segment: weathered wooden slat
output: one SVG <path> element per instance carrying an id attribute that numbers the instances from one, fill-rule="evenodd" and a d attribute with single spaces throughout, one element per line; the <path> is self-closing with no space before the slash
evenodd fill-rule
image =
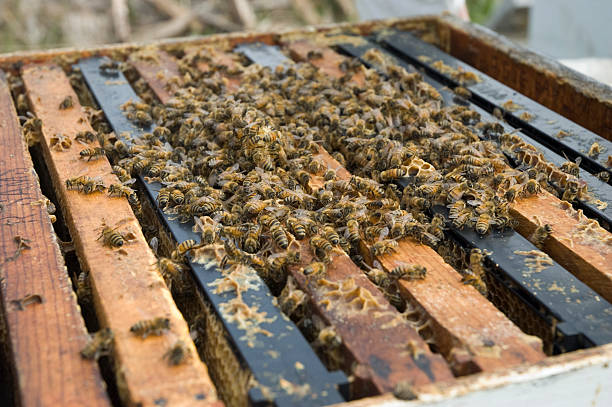
<path id="1" fill-rule="evenodd" d="M 323 281 L 306 278 L 301 270 L 315 260 L 312 252 L 307 243 L 302 242 L 301 247 L 301 262 L 289 269 L 298 289 L 307 293 L 310 299 L 310 305 L 318 317 L 323 319 L 326 325 L 331 325 L 342 339 L 345 356 L 341 364 L 345 371 L 350 371 L 354 362 L 358 363 L 359 368 L 355 369 L 356 380 L 351 388 L 353 397 L 383 393 L 391 390 L 399 383 L 409 377 L 417 384 L 441 380 L 451 380 L 452 376 L 442 359 L 430 353 L 426 343 L 419 337 L 417 333 L 387 301 L 379 290 L 365 276 L 346 254 L 336 256 L 328 267 Z M 353 304 L 344 304 L 340 307 L 328 307 L 327 302 L 336 299 L 328 293 L 334 290 L 329 287 L 342 284 L 354 288 L 361 287 L 360 296 Z M 209 55 L 212 64 L 237 64 L 232 54 L 218 52 Z M 410 351 L 398 352 L 398 344 L 394 343 L 394 338 L 403 338 L 402 343 L 412 342 L 418 357 L 414 358 Z M 322 186 L 322 178 L 313 176 L 312 189 Z M 205 72 L 209 69 L 209 64 L 198 63 L 198 68 Z M 177 63 L 164 58 L 164 63 L 174 66 Z M 165 103 L 165 95 L 157 94 L 161 101 Z M 360 298 L 367 302 L 359 304 Z M 373 359 L 378 360 L 376 364 L 371 363 Z M 372 330 L 378 333 L 372 336 Z"/>
<path id="2" fill-rule="evenodd" d="M 606 232 L 594 225 L 586 225 L 588 220 L 569 209 L 563 214 L 559 210 L 566 205 L 546 191 L 536 197 L 517 200 L 511 214 L 520 221 L 517 230 L 522 236 L 517 235 L 512 232 L 496 233 L 483 238 L 479 235 L 477 239 L 470 231 L 453 231 L 457 237 L 470 247 L 476 246 L 485 251 L 493 251 L 486 256 L 493 265 L 500 265 L 510 275 L 524 268 L 524 256 L 513 256 L 511 251 L 526 252 L 536 250 L 535 246 L 526 241 L 539 223 L 564 224 L 545 243 L 557 248 L 553 250 L 555 262 L 550 265 L 549 273 L 556 269 L 560 274 L 557 280 L 546 278 L 546 284 L 530 282 L 517 275 L 509 278 L 522 284 L 524 289 L 533 295 L 536 302 L 543 302 L 553 315 L 546 317 L 550 321 L 555 318 L 568 323 L 551 325 L 558 341 L 557 348 L 568 350 L 577 346 L 581 347 L 605 343 L 612 333 L 609 315 L 609 304 L 601 302 L 595 291 L 602 295 L 608 288 L 606 282 L 610 275 L 600 258 L 607 256 L 609 252 L 604 246 L 597 254 L 588 246 L 593 244 L 595 235 L 601 247 L 607 236 Z M 361 45 L 343 44 L 339 47 L 355 56 L 362 58 L 363 54 L 376 45 L 363 41 Z M 437 82 L 426 75 L 425 79 L 440 92 L 446 103 L 453 100 L 452 94 Z M 561 265 L 583 279 L 593 284 L 590 289 L 564 272 Z M 572 248 L 580 243 L 581 247 L 578 253 L 571 251 L 561 253 L 558 249 L 559 242 Z M 588 308 L 591 316 L 588 323 L 580 319 L 580 307 Z M 553 292 L 556 286 L 561 287 L 560 292 L 570 291 L 571 301 Z M 404 61 L 399 60 L 386 53 L 385 57 L 409 69 L 413 68 Z M 533 204 L 536 199 L 548 203 L 548 209 L 558 209 L 551 211 Z M 489 114 L 477 106 L 470 106 L 484 117 Z M 506 250 L 510 248 L 508 256 L 500 256 L 500 249 Z M 589 254 L 588 261 L 584 260 L 583 253 Z M 478 133 L 480 139 L 486 139 L 486 135 Z M 519 214 L 515 207 L 524 206 Z M 593 264 L 599 266 L 600 270 L 593 270 Z M 583 228 L 590 228 L 590 234 L 585 232 Z M 400 183 L 403 188 L 406 183 L 401 179 Z M 528 202 L 533 205 L 525 205 L 520 202 Z M 604 286 L 597 285 L 604 281 Z M 577 237 L 581 243 L 576 242 Z"/>
<path id="3" fill-rule="evenodd" d="M 79 159 L 81 150 L 86 148 L 75 141 L 67 151 L 56 151 L 49 146 L 51 137 L 61 134 L 72 139 L 78 131 L 93 131 L 64 72 L 56 65 L 29 65 L 24 67 L 22 75 L 34 112 L 42 121 L 44 155 L 81 263 L 82 269 L 89 272 L 97 314 L 102 326 L 111 328 L 114 333 L 114 356 L 117 368 L 116 373 L 120 394 L 127 403 L 133 405 L 153 406 L 162 404 L 185 405 L 200 403 L 207 405 L 219 405 L 214 387 L 208 375 L 207 368 L 199 359 L 187 327 L 157 269 L 157 260 L 148 246 L 133 212 L 125 199 L 110 198 L 100 193 L 86 195 L 66 189 L 65 180 L 78 176 L 100 177 L 107 186 L 118 181 L 111 171 L 109 162 L 105 158 L 89 162 Z M 145 340 L 130 333 L 130 327 L 137 322 L 156 317 L 169 317 L 171 329 L 162 336 L 149 336 Z M 99 236 L 104 225 L 115 228 L 122 233 L 131 233 L 134 239 L 117 250 L 105 246 Z M 191 354 L 180 366 L 169 366 L 163 355 L 178 341 L 183 341 Z M 69 95 L 72 99 L 73 107 L 59 110 L 60 103 Z"/>
<path id="4" fill-rule="evenodd" d="M 277 406 L 289 406 L 299 402 L 304 406 L 337 402 L 343 399 L 341 392 L 348 381 L 342 372 L 328 372 L 293 323 L 285 317 L 274 303 L 269 289 L 251 268 L 246 268 L 245 277 L 250 281 L 238 293 L 230 284 L 229 289 L 219 290 L 220 283 L 226 282 L 227 273 L 223 273 L 215 259 L 198 263 L 191 258 L 189 266 L 198 285 L 223 327 L 240 363 L 253 378 L 246 384 L 251 388 L 240 388 L 241 384 L 227 383 L 231 391 L 248 392 L 249 402 L 255 405 L 265 405 L 272 402 Z M 117 135 L 128 131 L 136 138 L 141 137 L 145 130 L 136 126 L 127 119 L 120 106 L 129 100 L 138 101 L 138 96 L 120 72 L 104 74 L 98 68 L 104 60 L 99 57 L 79 61 L 79 66 L 92 93 L 103 110 L 109 123 Z M 181 223 L 172 216 L 164 213 L 157 203 L 157 194 L 162 184 L 146 181 L 143 176 L 139 176 L 141 183 L 174 242 L 181 242 L 191 239 L 198 241 L 201 237 L 192 230 L 193 222 Z M 246 324 L 232 312 L 237 303 L 248 308 L 249 312 L 260 316 L 249 317 Z M 294 390 L 294 386 L 310 389 L 307 393 Z M 223 360 L 213 361 L 223 370 Z M 220 341 L 220 338 L 204 338 L 203 340 Z M 109 86 L 109 76 L 117 80 Z"/>
<path id="5" fill-rule="evenodd" d="M 538 360 L 544 357 L 539 339 L 524 334 L 490 303 L 472 287 L 461 284 L 461 276 L 432 249 L 411 239 L 404 239 L 399 242 L 398 254 L 394 255 L 381 256 L 377 259 L 388 272 L 399 264 L 421 264 L 428 268 L 428 277 L 423 281 L 415 282 L 399 281 L 404 296 L 424 310 L 431 322 L 435 341 L 442 353 L 452 361 L 455 371 L 462 374 L 480 370 L 493 370 L 503 366 Z M 343 76 L 339 64 L 346 58 L 331 49 L 306 42 L 299 42 L 288 45 L 291 54 L 298 60 L 307 60 L 310 52 L 320 52 L 322 57 L 310 61 L 327 74 L 336 77 Z M 336 176 L 342 179 L 350 179 L 350 174 L 321 147 L 318 157 L 326 163 L 328 167 L 337 170 Z M 498 352 L 486 347 L 485 343 L 490 344 L 489 339 L 504 351 Z M 482 311 L 478 316 L 471 313 L 474 308 Z M 440 301 L 440 296 L 448 298 L 448 301 Z M 492 330 L 491 326 L 498 326 L 497 330 Z M 369 251 L 368 245 L 364 244 Z"/>
<path id="6" fill-rule="evenodd" d="M 490 112 L 497 108 L 502 111 L 506 120 L 514 127 L 523 129 L 524 133 L 556 151 L 562 151 L 572 160 L 578 157 L 582 158 L 581 166 L 594 174 L 602 171 L 612 174 L 606 159 L 612 151 L 612 143 L 534 101 L 465 63 L 445 53 L 436 47 L 421 40 L 409 32 L 393 31 L 379 35 L 379 40 L 407 58 L 416 65 L 422 67 L 429 73 L 435 76 L 449 86 L 465 86 L 473 94 L 470 99 Z M 477 74 L 478 80 L 462 83 L 445 71 L 447 67 Z M 594 155 L 587 154 L 593 142 L 601 146 L 602 152 Z M 522 113 L 527 113 L 532 116 L 528 119 Z M 510 107 L 507 102 L 511 102 L 515 105 Z M 437 64 L 442 62 L 446 67 Z"/>
<path id="7" fill-rule="evenodd" d="M 0 278 L 1 296 L 8 329 L 7 336 L 3 338 L 13 350 L 14 360 L 4 362 L 15 365 L 15 399 L 18 405 L 27 406 L 76 406 L 80 405 L 109 406 L 110 404 L 97 364 L 82 359 L 79 352 L 88 341 L 88 336 L 57 241 L 47 211 L 47 206 L 22 135 L 18 119 L 4 73 L 0 70 Z M 42 303 L 35 301 L 21 309 L 17 301 L 29 295 L 39 295 Z M 19 252 L 17 237 L 27 241 L 27 248 Z"/>
<path id="8" fill-rule="evenodd" d="M 180 75 L 178 65 L 167 63 L 173 59 L 170 55 L 162 51 L 155 52 L 155 58 L 145 57 L 138 53 L 132 54 L 129 59 L 130 63 L 137 69 L 141 77 L 145 79 L 153 91 L 159 98 L 167 101 L 171 98 L 173 93 L 177 88 L 177 83 L 167 80 L 170 78 L 175 78 Z"/>

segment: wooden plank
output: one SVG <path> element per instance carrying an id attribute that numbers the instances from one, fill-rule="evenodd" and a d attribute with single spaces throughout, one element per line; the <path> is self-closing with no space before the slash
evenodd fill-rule
<path id="1" fill-rule="evenodd" d="M 401 292 L 410 302 L 418 304 L 431 320 L 434 339 L 440 350 L 452 362 L 454 371 L 460 374 L 494 370 L 502 367 L 540 360 L 545 357 L 541 350 L 541 340 L 525 334 L 471 286 L 462 283 L 460 274 L 449 265 L 430 247 L 419 243 L 409 238 L 399 240 L 397 253 L 375 257 L 387 272 L 402 264 L 421 264 L 427 268 L 427 277 L 420 281 L 399 281 Z M 325 57 L 309 61 L 316 66 L 325 68 L 324 72 L 335 77 L 343 76 L 339 65 L 345 57 L 328 48 L 324 48 L 308 42 L 297 42 L 287 45 L 296 59 L 306 60 L 309 52 L 320 51 Z M 337 168 L 341 165 L 323 149 L 318 156 L 331 168 Z M 336 172 L 339 179 L 348 179 L 350 175 L 348 172 Z M 368 252 L 371 248 L 364 242 L 363 244 Z M 489 346 L 490 342 L 496 343 L 493 347 Z M 473 313 L 476 308 L 479 312 Z"/>
<path id="2" fill-rule="evenodd" d="M 402 316 L 384 297 L 378 289 L 350 259 L 345 253 L 334 257 L 332 264 L 328 265 L 324 280 L 306 278 L 301 269 L 316 260 L 308 244 L 303 242 L 300 249 L 301 262 L 289 269 L 297 287 L 309 295 L 311 308 L 327 325 L 331 325 L 342 340 L 345 357 L 342 362 L 342 366 L 345 371 L 350 371 L 355 363 L 359 366 L 354 369 L 356 380 L 351 387 L 352 397 L 383 393 L 391 390 L 400 382 L 410 378 L 416 385 L 441 380 L 452 380 L 452 376 L 445 363 L 439 356 L 431 354 L 426 344 Z M 360 298 L 367 300 L 361 308 L 354 309 L 349 300 L 341 307 L 333 307 L 326 305 L 330 300 L 330 287 L 343 285 L 343 288 L 351 287 L 359 290 Z M 235 60 L 231 54 L 215 52 L 211 63 L 224 63 Z M 396 338 L 405 338 L 400 348 L 407 342 L 413 343 L 415 356 L 409 352 L 398 348 L 398 344 L 394 342 Z M 310 184 L 313 189 L 322 186 L 323 178 L 315 176 Z M 165 63 L 171 63 L 173 67 L 177 63 L 165 58 Z M 206 70 L 209 66 L 201 64 L 198 69 Z M 163 103 L 165 96 L 162 92 L 158 96 Z M 372 335 L 372 330 L 376 331 L 377 335 Z"/>
<path id="3" fill-rule="evenodd" d="M 543 243 L 543 250 L 561 265 L 572 273 L 608 301 L 612 303 L 612 234 L 598 225 L 596 221 L 589 219 L 579 211 L 572 210 L 571 206 L 544 190 L 542 193 L 528 198 L 518 199 L 512 206 L 511 215 L 520 222 L 516 229 L 519 233 L 533 241 L 532 236 L 539 224 L 548 224 L 552 226 L 553 232 Z"/>
<path id="4" fill-rule="evenodd" d="M 88 336 L 57 241 L 31 159 L 21 133 L 21 129 L 4 73 L 0 71 L 0 281 L 2 305 L 8 327 L 7 337 L 3 338 L 13 350 L 14 360 L 5 363 L 14 363 L 16 375 L 14 392 L 19 405 L 28 406 L 77 406 L 82 405 L 109 406 L 110 402 L 97 365 L 81 358 L 79 351 L 87 344 Z M 21 309 L 15 301 L 32 294 L 39 295 L 43 303 L 33 303 Z M 28 239 L 28 248 L 19 253 L 17 238 Z"/>
<path id="5" fill-rule="evenodd" d="M 189 336 L 189 329 L 177 308 L 157 268 L 157 260 L 149 248 L 131 208 L 125 199 L 111 198 L 99 193 L 87 195 L 65 189 L 65 180 L 78 176 L 100 177 L 106 185 L 118 182 L 105 158 L 89 162 L 79 159 L 81 147 L 76 142 L 66 151 L 55 151 L 49 147 L 50 138 L 59 132 L 71 138 L 79 131 L 93 131 L 64 72 L 56 65 L 29 65 L 23 68 L 23 79 L 35 114 L 41 119 L 44 138 L 43 151 L 70 230 L 73 237 L 82 268 L 90 274 L 96 310 L 102 326 L 111 328 L 115 335 L 114 348 L 118 386 L 123 400 L 130 405 L 154 406 L 166 403 L 170 405 L 188 405 L 201 400 L 207 405 L 220 405 L 205 365 L 199 360 L 195 347 Z M 164 316 L 170 319 L 170 330 L 163 335 L 142 339 L 132 334 L 129 329 L 135 322 Z M 134 238 L 118 250 L 110 249 L 99 239 L 103 224 L 117 228 L 120 232 L 133 234 Z M 179 340 L 188 348 L 190 356 L 180 366 L 170 366 L 162 357 Z M 66 96 L 71 96 L 74 107 L 60 110 L 59 105 Z"/>
<path id="6" fill-rule="evenodd" d="M 172 57 L 164 51 L 155 51 L 155 58 L 145 56 L 149 54 L 143 54 L 135 53 L 131 54 L 129 59 L 131 64 L 136 68 L 139 73 L 147 82 L 155 94 L 161 99 L 166 101 L 170 100 L 173 94 L 177 90 L 178 86 L 174 81 L 168 81 L 169 78 L 176 78 L 180 76 L 179 69 L 176 64 L 167 63 L 172 60 Z"/>

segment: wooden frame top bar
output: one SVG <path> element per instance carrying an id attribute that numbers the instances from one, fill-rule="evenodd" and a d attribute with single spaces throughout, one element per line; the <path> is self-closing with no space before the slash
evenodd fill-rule
<path id="1" fill-rule="evenodd" d="M 7 336 L 3 338 L 13 351 L 16 375 L 15 386 L 16 404 L 26 406 L 78 406 L 82 405 L 111 406 L 97 365 L 81 358 L 80 351 L 88 341 L 87 333 L 58 244 L 57 239 L 50 222 L 45 199 L 41 191 L 24 139 L 4 73 L 0 71 L 0 281 L 2 304 L 0 308 L 5 310 L 8 329 Z M 20 305 L 17 301 L 29 295 L 38 295 L 42 303 L 35 301 L 28 305 Z M 17 237 L 28 244 L 23 251 L 19 251 Z"/>
<path id="2" fill-rule="evenodd" d="M 205 365 L 199 360 L 186 323 L 177 308 L 157 268 L 157 260 L 146 242 L 139 225 L 127 201 L 122 198 L 110 198 L 100 193 L 86 195 L 65 189 L 65 180 L 82 175 L 101 178 L 107 186 L 119 181 L 111 172 L 110 164 L 105 158 L 89 162 L 79 159 L 80 144 L 75 141 L 67 151 L 56 151 L 49 148 L 50 138 L 59 133 L 71 138 L 79 131 L 93 131 L 64 72 L 56 65 L 30 65 L 23 68 L 23 78 L 34 112 L 42 122 L 44 139 L 43 150 L 72 235 L 82 268 L 90 273 L 97 314 L 103 327 L 110 327 L 114 334 L 114 354 L 118 385 L 122 398 L 130 405 L 156 406 L 163 402 L 173 405 L 187 405 L 203 399 L 206 405 L 220 405 Z M 135 322 L 164 316 L 170 319 L 170 330 L 163 335 L 143 339 L 132 334 L 129 329 Z M 99 237 L 104 224 L 123 233 L 131 233 L 135 238 L 117 250 L 105 246 Z M 180 366 L 170 366 L 162 357 L 177 341 L 183 341 L 191 355 Z M 73 107 L 61 111 L 58 106 L 67 95 L 72 97 Z"/>

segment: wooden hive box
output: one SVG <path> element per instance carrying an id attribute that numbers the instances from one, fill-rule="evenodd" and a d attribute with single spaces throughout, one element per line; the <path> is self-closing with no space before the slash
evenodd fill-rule
<path id="1" fill-rule="evenodd" d="M 240 33 L 135 44 L 0 55 L 0 392 L 9 405 L 246 405 L 469 405 L 530 403 L 611 405 L 612 401 L 612 252 L 610 248 L 610 169 L 612 165 L 612 89 L 478 27 L 444 15 L 334 26 L 280 33 Z M 566 159 L 581 158 L 581 187 L 587 185 L 592 195 L 567 205 L 549 191 L 514 201 L 510 210 L 515 229 L 481 235 L 468 228 L 445 227 L 445 239 L 451 243 L 437 250 L 410 237 L 399 238 L 396 253 L 373 253 L 373 243 L 361 236 L 354 243 L 364 259 L 360 263 L 342 251 L 329 262 L 324 279 L 314 280 L 303 272 L 318 255 L 307 243 L 300 246 L 300 262 L 288 268 L 283 281 L 265 284 L 249 266 L 239 270 L 246 287 L 224 274 L 217 261 L 189 258 L 178 278 L 161 269 L 158 257 L 170 257 L 178 244 L 200 236 L 160 209 L 158 193 L 164 185 L 138 175 L 137 197 L 108 197 L 106 193 L 83 194 L 69 188 L 75 177 L 86 175 L 107 186 L 118 182 L 115 155 L 84 161 L 81 150 L 98 145 L 82 145 L 74 136 L 106 127 L 121 141 L 125 131 L 139 137 L 155 132 L 156 124 L 137 126 L 126 118 L 121 106 L 132 101 L 169 104 L 184 82 L 184 61 L 194 61 L 192 74 L 220 81 L 227 98 L 240 92 L 245 64 L 255 63 L 275 69 L 298 62 L 309 64 L 327 78 L 343 78 L 348 88 L 358 89 L 370 74 L 361 68 L 346 76 L 342 65 L 354 60 L 385 76 L 392 64 L 420 73 L 447 104 L 469 106 L 485 120 L 500 120 L 504 132 L 515 134 L 512 145 L 533 144 L 542 154 L 540 158 L 561 166 Z M 399 308 L 363 271 L 376 260 L 385 273 L 407 263 L 427 266 L 424 280 L 399 280 L 395 294 L 404 305 Z M 80 357 L 91 333 L 109 327 L 114 334 L 112 350 L 96 363 Z M 461 278 L 471 249 L 482 249 L 488 297 Z M 322 142 L 312 156 L 334 171 L 338 181 L 356 182 L 334 153 L 350 154 L 350 146 L 338 146 L 332 154 Z M 554 230 L 541 247 L 546 274 L 524 263 L 534 250 L 533 233 L 544 222 Z M 170 329 L 143 339 L 130 332 L 136 321 L 167 317 Z M 507 150 L 505 168 L 537 166 L 516 148 Z M 119 230 L 126 241 L 116 247 L 102 234 L 105 227 Z M 322 331 L 342 338 L 336 349 L 321 347 Z M 314 191 L 326 188 L 324 176 L 314 174 L 304 185 Z M 243 309 L 255 316 L 245 326 L 227 309 Z M 188 355 L 178 366 L 168 363 L 175 345 Z M 475 71 L 477 80 L 465 85 L 459 75 Z M 394 183 L 409 188 L 411 169 Z M 122 69 L 99 67 L 113 60 L 123 63 Z M 50 223 L 51 206 L 45 196 L 56 204 L 55 223 Z M 378 49 L 385 59 L 373 59 L 371 49 Z M 599 154 L 590 154 L 594 142 L 603 149 Z M 457 101 L 457 86 L 468 92 Z M 296 296 L 307 299 L 293 307 Z M 445 207 L 430 210 L 445 215 Z"/>

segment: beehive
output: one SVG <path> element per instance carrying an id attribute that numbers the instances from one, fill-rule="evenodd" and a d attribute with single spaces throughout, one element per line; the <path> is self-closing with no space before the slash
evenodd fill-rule
<path id="1" fill-rule="evenodd" d="M 473 403 L 490 400 L 516 403 L 516 395 L 550 401 L 557 390 L 571 388 L 573 400 L 609 400 L 609 368 L 612 322 L 609 223 L 609 175 L 610 90 L 480 30 L 444 17 L 325 27 L 315 31 L 274 34 L 242 34 L 74 51 L 5 55 L 0 64 L 11 78 L 2 77 L 2 211 L 4 356 L 8 361 L 3 388 L 16 404 L 108 405 L 112 399 L 128 405 L 267 404 L 391 403 L 396 398 L 444 403 L 453 396 Z M 111 167 L 139 155 L 140 140 L 163 135 L 161 150 L 173 155 L 186 136 L 153 111 L 157 105 L 167 114 L 179 108 L 173 98 L 190 101 L 182 90 L 195 83 L 221 103 L 244 102 L 245 83 L 279 93 L 280 82 L 292 69 L 315 78 L 315 84 L 345 84 L 368 109 L 355 111 L 367 119 L 378 102 L 373 83 L 396 84 L 422 70 L 420 111 L 404 107 L 411 115 L 419 115 L 427 99 L 442 99 L 445 106 L 468 106 L 466 120 L 478 146 L 500 143 L 503 156 L 499 171 L 546 169 L 547 163 L 573 170 L 564 158 L 581 158 L 579 188 L 590 192 L 574 199 L 565 193 L 570 176 L 549 176 L 551 190 L 508 198 L 513 228 L 477 227 L 481 214 L 462 228 L 443 206 L 422 205 L 428 223 L 436 213 L 448 219 L 441 240 L 422 233 L 397 236 L 393 251 L 371 250 L 379 243 L 360 228 L 347 253 L 338 247 L 322 254 L 318 244 L 298 239 L 300 259 L 277 278 L 266 273 L 277 255 L 266 252 L 268 266 L 260 267 L 244 239 L 231 239 L 229 227 L 214 245 L 190 251 L 184 265 L 176 245 L 201 236 L 192 230 L 191 215 L 181 223 L 179 198 L 164 211 L 158 195 L 182 189 L 153 171 L 134 171 L 136 200 L 130 193 L 108 196 L 107 191 L 84 194 L 83 175 L 93 187 L 119 183 Z M 401 207 L 411 209 L 410 191 L 447 168 L 433 161 L 434 142 L 428 155 L 404 157 L 401 164 L 369 172 L 356 156 L 361 132 L 346 138 L 329 136 L 344 125 L 324 115 L 322 124 L 308 106 L 301 113 L 316 127 L 309 152 L 323 170 L 310 169 L 297 190 L 315 196 L 323 214 L 320 190 L 332 191 L 331 207 L 347 187 L 347 197 L 364 206 L 378 205 L 383 196 L 367 197 L 372 186 L 407 195 Z M 114 334 L 112 351 L 97 364 L 81 357 L 88 333 L 108 326 Z M 243 127 L 212 107 L 202 115 L 213 119 L 218 141 L 235 147 Z M 106 156 L 89 158 L 80 151 L 98 146 L 85 132 L 102 133 L 110 131 L 132 151 L 120 156 L 119 146 L 99 146 Z M 459 128 L 429 134 L 425 124 L 401 129 L 403 145 L 410 145 L 410 137 L 448 143 Z M 425 278 L 396 278 L 390 291 L 371 269 L 377 264 L 384 276 L 397 268 L 425 267 Z M 168 317 L 169 329 L 143 339 L 130 330 L 135 322 Z M 287 129 L 275 109 L 294 108 L 291 96 L 284 107 L 248 101 L 270 117 L 269 132 Z M 269 223 L 258 215 L 240 219 L 268 231 L 271 251 L 283 253 Z M 128 113 L 141 99 L 146 101 L 156 122 L 130 120 Z M 539 248 L 533 245 L 535 228 L 551 224 L 552 233 Z M 224 175 L 206 170 L 204 183 L 221 192 L 225 184 L 209 177 Z M 53 230 L 41 188 L 58 209 Z M 352 233 L 338 221 L 316 219 L 335 228 L 348 241 Z M 268 202 L 261 209 L 277 216 L 286 230 L 296 234 L 285 215 L 277 215 Z M 481 260 L 470 262 L 470 253 L 484 256 L 482 282 L 473 281 Z M 179 272 L 161 268 L 157 257 L 172 257 Z M 175 359 L 167 352 L 180 343 L 188 357 Z M 252 157 L 245 148 L 245 173 L 250 158 L 265 172 L 267 163 Z M 324 170 L 333 169 L 337 184 L 326 184 Z M 308 269 L 314 260 L 326 264 L 322 273 Z M 267 71 L 243 67 L 252 63 L 271 68 Z M 270 166 L 292 170 L 278 158 Z M 301 211 L 290 194 L 281 198 Z M 246 215 L 257 206 L 242 201 Z M 604 151 L 592 155 L 593 142 Z M 171 136 L 154 127 L 170 127 Z M 225 192 L 224 201 L 240 200 Z"/>

